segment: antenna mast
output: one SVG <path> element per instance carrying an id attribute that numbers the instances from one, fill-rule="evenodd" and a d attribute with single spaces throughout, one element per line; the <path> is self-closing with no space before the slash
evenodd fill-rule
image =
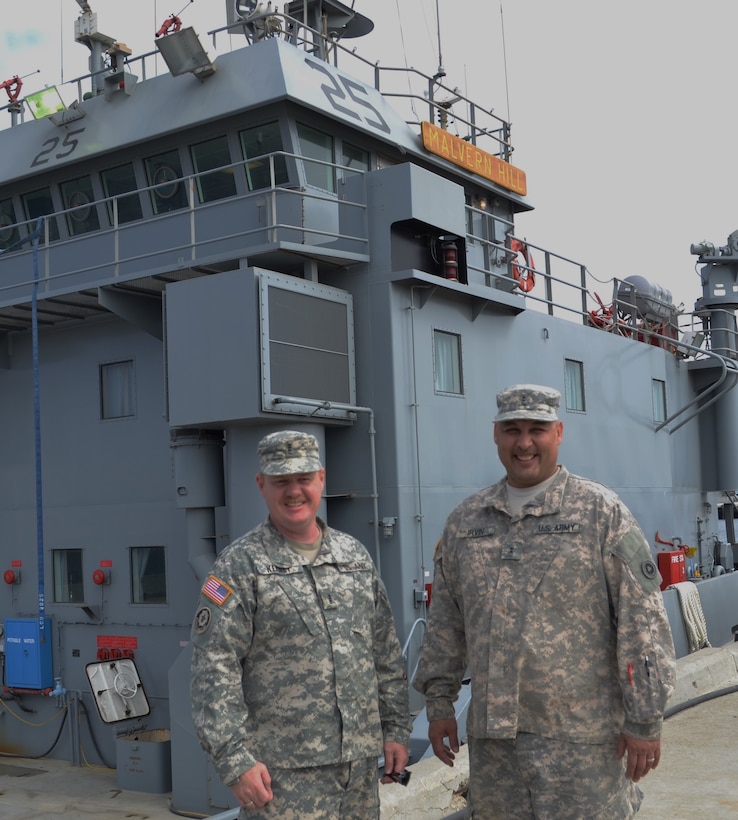
<path id="1" fill-rule="evenodd" d="M 438 68 L 434 79 L 438 80 L 446 76 L 446 73 L 443 64 L 441 46 L 441 30 L 440 21 L 439 0 L 436 0 L 437 31 L 438 47 Z"/>

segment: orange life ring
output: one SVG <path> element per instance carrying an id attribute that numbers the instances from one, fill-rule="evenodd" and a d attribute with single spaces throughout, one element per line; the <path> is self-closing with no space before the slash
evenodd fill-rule
<path id="1" fill-rule="evenodd" d="M 517 239 L 513 238 L 510 243 L 510 251 L 515 254 L 513 261 L 519 253 L 525 262 L 524 266 L 512 261 L 512 273 L 519 289 L 526 293 L 531 291 L 535 285 L 534 262 L 526 244 Z"/>

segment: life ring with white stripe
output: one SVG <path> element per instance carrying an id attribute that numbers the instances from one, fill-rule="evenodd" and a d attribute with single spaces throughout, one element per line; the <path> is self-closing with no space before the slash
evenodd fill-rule
<path id="1" fill-rule="evenodd" d="M 517 287 L 522 291 L 526 293 L 530 292 L 533 288 L 535 284 L 535 268 L 533 258 L 526 244 L 518 239 L 514 238 L 510 240 L 510 251 L 515 255 L 511 264 L 513 277 L 517 283 Z M 522 257 L 524 264 L 514 261 L 518 256 Z"/>

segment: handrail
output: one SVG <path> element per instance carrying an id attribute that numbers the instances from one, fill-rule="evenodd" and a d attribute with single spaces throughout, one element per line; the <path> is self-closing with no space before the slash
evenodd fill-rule
<path id="1" fill-rule="evenodd" d="M 441 81 L 439 75 L 431 76 L 412 67 L 384 66 L 377 61 L 371 61 L 358 54 L 355 48 L 349 48 L 305 24 L 300 20 L 283 13 L 274 11 L 248 21 L 253 22 L 266 18 L 275 18 L 282 21 L 281 30 L 269 37 L 281 37 L 302 50 L 316 52 L 316 44 L 321 44 L 326 53 L 334 56 L 334 64 L 337 68 L 339 54 L 358 72 L 354 75 L 388 99 L 395 98 L 404 99 L 413 109 L 416 99 L 429 107 L 431 120 L 446 113 L 457 122 L 464 124 L 469 131 L 464 138 L 476 145 L 479 139 L 492 139 L 497 145 L 497 155 L 508 161 L 513 150 L 510 138 L 510 123 L 493 113 L 492 106 L 483 106 L 467 97 L 456 87 L 452 88 Z M 56 85 L 60 89 L 76 87 L 75 100 L 65 101 L 68 105 L 82 102 L 85 94 L 83 85 L 87 83 L 92 87 L 101 76 L 110 76 L 113 70 L 107 67 L 77 77 Z M 144 82 L 147 77 L 147 65 L 153 59 L 157 67 L 152 76 L 158 76 L 161 55 L 158 50 L 154 50 L 126 58 L 124 62 L 126 70 L 139 72 Z M 252 44 L 242 21 L 219 27 L 206 32 L 216 47 L 218 35 L 244 34 Z M 415 90 L 386 90 L 384 82 L 394 75 L 400 75 L 407 79 L 408 87 L 414 78 L 422 86 Z M 467 115 L 460 115 L 453 106 L 467 108 Z M 25 106 L 21 105 L 20 122 L 25 122 Z M 9 104 L 0 106 L 0 112 L 10 108 Z M 408 124 L 416 124 L 417 118 L 406 120 Z"/>
<path id="2" fill-rule="evenodd" d="M 410 643 L 416 630 L 422 627 L 424 631 L 428 622 L 423 618 L 417 618 L 412 625 L 409 632 L 402 649 L 402 657 L 407 668 L 407 666 Z M 408 684 L 411 685 L 416 675 L 419 663 L 419 657 L 412 672 L 413 673 L 408 673 Z"/>
<path id="3" fill-rule="evenodd" d="M 64 272 L 57 275 L 41 277 L 50 280 L 146 258 L 132 255 L 120 257 L 115 238 L 144 224 L 176 218 L 183 213 L 199 211 L 226 203 L 256 201 L 260 198 L 282 196 L 335 202 L 341 208 L 365 210 L 365 203 L 342 198 L 336 194 L 311 187 L 298 187 L 294 180 L 285 184 L 276 183 L 274 157 L 278 156 L 293 161 L 329 165 L 337 172 L 356 174 L 362 172 L 339 163 L 330 163 L 315 159 L 307 160 L 300 155 L 284 151 L 279 151 L 258 156 L 154 185 L 147 185 L 113 196 L 92 200 L 81 205 L 44 215 L 47 225 L 54 219 L 63 220 L 72 213 L 88 208 L 110 209 L 115 216 L 117 212 L 117 202 L 136 196 L 145 196 L 164 186 L 181 183 L 191 190 L 197 181 L 215 173 L 242 168 L 245 175 L 250 163 L 267 160 L 270 168 L 270 185 L 227 197 L 200 202 L 197 196 L 189 196 L 187 205 L 170 211 L 148 215 L 123 223 L 113 220 L 108 224 L 87 232 L 60 236 L 52 241 L 43 237 L 38 249 L 48 253 L 74 242 L 84 241 L 86 237 L 114 237 L 110 255 L 103 258 L 96 258 L 95 263 L 87 268 Z M 277 212 L 272 208 L 265 224 L 245 229 L 239 233 L 242 237 L 282 229 L 329 236 L 337 240 L 342 239 L 366 251 L 368 240 L 367 235 L 342 235 L 322 230 L 317 226 L 307 226 L 300 223 L 290 224 L 277 222 Z M 17 258 L 30 252 L 26 246 L 35 223 L 35 218 L 3 226 L 4 231 L 18 231 L 18 240 L 6 249 L 0 249 L 0 271 L 5 258 Z M 25 281 L 0 281 L 0 292 L 31 286 L 31 278 Z M 175 247 L 158 247 L 157 254 L 172 250 L 191 248 L 196 237 L 192 236 Z"/>

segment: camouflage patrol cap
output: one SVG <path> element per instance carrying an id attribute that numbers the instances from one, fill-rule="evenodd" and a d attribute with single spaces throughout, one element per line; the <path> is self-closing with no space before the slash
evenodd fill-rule
<path id="1" fill-rule="evenodd" d="M 545 421 L 558 421 L 558 410 L 561 397 L 559 391 L 549 387 L 531 384 L 518 384 L 503 389 L 497 395 L 498 413 L 493 422 L 498 422 L 522 419 Z"/>
<path id="2" fill-rule="evenodd" d="M 270 475 L 281 475 L 316 472 L 322 469 L 318 442 L 315 436 L 303 432 L 287 430 L 270 434 L 264 437 L 258 444 L 257 451 L 260 461 L 260 473 Z"/>

